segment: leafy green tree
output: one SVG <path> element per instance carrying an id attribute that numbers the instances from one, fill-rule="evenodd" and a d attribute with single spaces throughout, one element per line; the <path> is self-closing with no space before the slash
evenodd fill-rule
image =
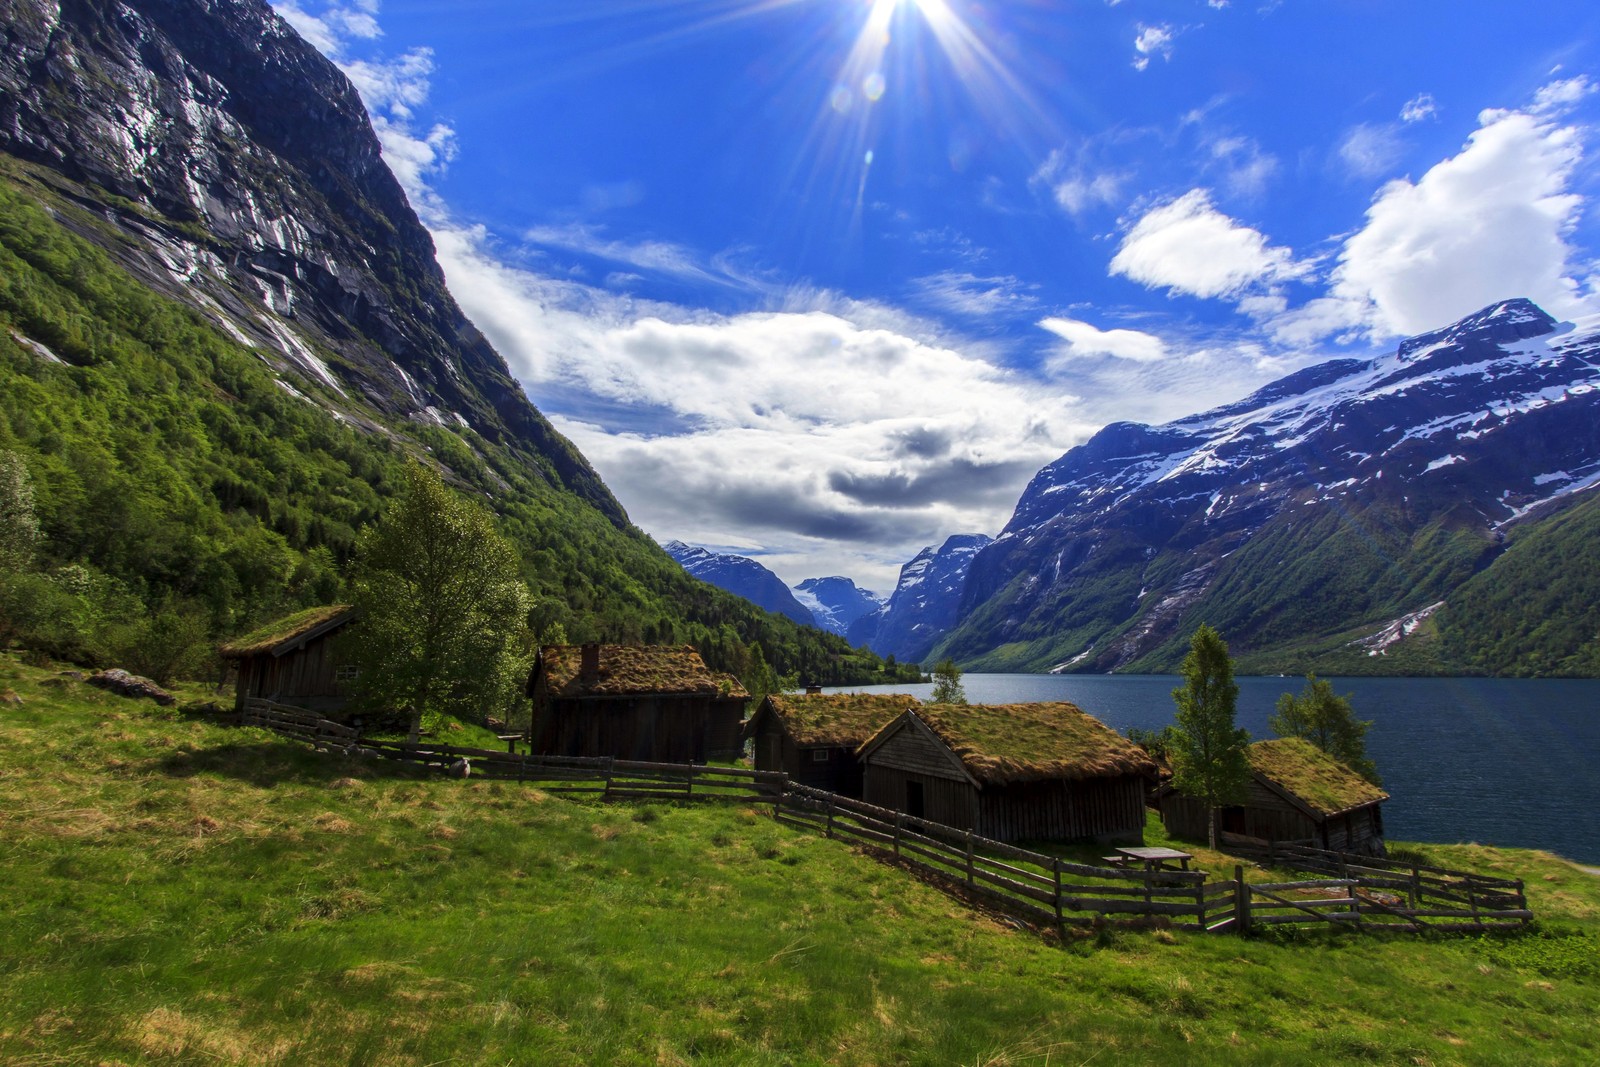
<path id="1" fill-rule="evenodd" d="M 361 697 L 371 705 L 403 709 L 409 714 L 411 740 L 418 740 L 425 715 L 447 713 L 468 721 L 483 722 L 494 712 L 508 718 L 528 655 L 527 616 L 529 601 L 515 550 L 497 531 L 488 511 L 453 494 L 434 471 L 413 463 L 406 469 L 406 490 L 382 521 L 364 531 L 358 541 L 355 602 L 362 615 L 358 631 L 352 633 L 352 654 L 360 670 Z"/>
<path id="2" fill-rule="evenodd" d="M 1172 747 L 1174 727 L 1169 723 L 1160 730 L 1150 730 L 1137 727 L 1130 727 L 1124 732 L 1128 740 L 1141 747 L 1154 758 L 1162 762 L 1170 763 L 1170 751 Z"/>
<path id="3" fill-rule="evenodd" d="M 8 451 L 0 453 L 0 574 L 9 574 L 24 570 L 31 562 L 40 531 L 35 514 L 32 485 L 27 468 L 20 456 Z"/>
<path id="4" fill-rule="evenodd" d="M 1176 725 L 1169 740 L 1174 767 L 1173 785 L 1180 793 L 1200 800 L 1208 808 L 1208 841 L 1211 848 L 1217 848 L 1217 808 L 1242 801 L 1251 775 L 1245 751 L 1250 739 L 1248 732 L 1235 726 L 1238 687 L 1233 678 L 1233 664 L 1221 635 L 1204 623 L 1192 635 L 1191 646 L 1180 667 L 1186 684 L 1171 692 L 1177 708 Z"/>
<path id="5" fill-rule="evenodd" d="M 1349 696 L 1336 696 L 1329 681 L 1317 678 L 1314 673 L 1307 676 L 1307 684 L 1298 697 L 1288 693 L 1281 695 L 1276 704 L 1276 712 L 1269 720 L 1269 727 L 1281 737 L 1298 737 L 1307 740 L 1374 784 L 1381 784 L 1375 765 L 1366 752 L 1364 738 L 1372 722 L 1356 720 Z"/>
<path id="6" fill-rule="evenodd" d="M 934 677 L 934 686 L 930 699 L 931 703 L 946 704 L 966 704 L 968 701 L 961 681 L 962 673 L 951 657 L 936 663 L 933 673 Z"/>

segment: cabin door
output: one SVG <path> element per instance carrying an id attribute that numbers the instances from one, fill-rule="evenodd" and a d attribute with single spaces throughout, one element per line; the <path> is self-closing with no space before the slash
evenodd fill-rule
<path id="1" fill-rule="evenodd" d="M 922 781 L 907 781 L 906 786 L 906 814 L 912 817 L 921 818 L 925 815 L 924 789 Z"/>
<path id="2" fill-rule="evenodd" d="M 774 770 L 783 770 L 782 755 L 782 736 L 773 733 L 766 738 L 767 746 L 767 757 L 765 769 Z"/>

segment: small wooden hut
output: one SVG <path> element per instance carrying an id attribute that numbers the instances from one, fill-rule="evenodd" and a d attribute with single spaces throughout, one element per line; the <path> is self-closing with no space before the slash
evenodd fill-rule
<path id="1" fill-rule="evenodd" d="M 334 605 L 303 610 L 262 627 L 220 647 L 220 656 L 237 664 L 236 710 L 243 712 L 246 700 L 260 698 L 328 714 L 342 709 L 351 695 L 357 675 L 355 667 L 341 661 L 334 638 L 358 617 L 354 609 L 347 605 Z"/>
<path id="2" fill-rule="evenodd" d="M 859 752 L 864 768 L 864 798 L 867 802 L 1000 840 L 1093 840 L 1107 844 L 1142 841 L 1147 784 L 1157 769 L 1145 751 L 1068 702 L 1006 705 L 927 705 L 908 709 L 863 744 Z"/>
<path id="3" fill-rule="evenodd" d="M 745 726 L 745 737 L 753 741 L 755 766 L 759 770 L 784 771 L 793 782 L 859 799 L 863 794 L 863 769 L 856 752 L 865 741 L 904 711 L 921 703 L 914 697 L 902 694 L 822 694 L 818 692 L 802 694 L 771 693 Z"/>
<path id="4" fill-rule="evenodd" d="M 1245 843 L 1300 843 L 1331 850 L 1378 856 L 1385 855 L 1381 804 L 1389 795 L 1308 741 L 1296 737 L 1258 741 L 1246 748 L 1252 774 L 1245 804 L 1221 808 L 1217 826 L 1224 836 L 1245 839 Z M 1159 804 L 1164 824 L 1172 835 L 1204 839 L 1207 835 L 1207 809 L 1202 802 L 1179 794 L 1168 785 L 1159 790 Z"/>
<path id="5" fill-rule="evenodd" d="M 693 762 L 737 758 L 742 748 L 741 728 L 749 695 L 734 676 L 710 672 L 694 647 L 589 645 L 544 646 L 538 653 L 525 690 L 533 703 L 529 738 L 533 753 L 572 756 L 601 756 L 657 762 Z"/>

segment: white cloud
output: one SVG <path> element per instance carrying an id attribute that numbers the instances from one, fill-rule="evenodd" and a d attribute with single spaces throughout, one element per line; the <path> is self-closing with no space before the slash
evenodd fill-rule
<path id="1" fill-rule="evenodd" d="M 1365 178 L 1373 178 L 1392 171 L 1402 154 L 1402 144 L 1394 128 L 1386 125 L 1360 124 L 1347 131 L 1338 148 L 1338 155 L 1345 165 L 1354 175 Z"/>
<path id="2" fill-rule="evenodd" d="M 912 286 L 925 302 L 939 309 L 971 318 L 983 318 L 1031 311 L 1039 305 L 1034 291 L 1037 287 L 1025 283 L 1013 276 L 978 276 L 968 272 L 944 271 L 912 280 Z"/>
<path id="3" fill-rule="evenodd" d="M 1533 113 L 1543 116 L 1556 116 L 1564 113 L 1596 91 L 1596 86 L 1585 76 L 1578 76 L 1573 78 L 1555 81 L 1543 87 L 1537 91 L 1532 109 Z"/>
<path id="4" fill-rule="evenodd" d="M 1128 231 L 1110 265 L 1110 273 L 1127 277 L 1146 286 L 1207 298 L 1234 295 L 1253 285 L 1297 278 L 1305 274 L 1305 268 L 1295 262 L 1289 250 L 1269 245 L 1264 235 L 1216 210 L 1206 189 L 1194 189 L 1174 201 L 1150 210 Z"/>
<path id="5" fill-rule="evenodd" d="M 1437 105 L 1431 94 L 1424 92 L 1417 95 L 1403 105 L 1399 116 L 1402 122 L 1411 124 L 1435 117 L 1437 113 Z"/>
<path id="6" fill-rule="evenodd" d="M 1144 332 L 1126 329 L 1102 330 L 1088 323 L 1063 317 L 1050 317 L 1039 321 L 1039 326 L 1061 338 L 1064 342 L 1058 361 L 1080 357 L 1107 356 L 1138 362 L 1158 362 L 1167 355 L 1166 345 L 1160 338 Z"/>
<path id="7" fill-rule="evenodd" d="M 1237 135 L 1224 135 L 1211 138 L 1205 145 L 1215 169 L 1220 169 L 1223 182 L 1230 192 L 1238 196 L 1257 198 L 1265 192 L 1267 184 L 1279 167 L 1276 157 L 1264 151 L 1254 139 Z"/>
<path id="8" fill-rule="evenodd" d="M 1121 198 L 1123 186 L 1127 180 L 1126 175 L 1092 162 L 1092 145 L 1082 144 L 1074 154 L 1063 148 L 1054 149 L 1030 178 L 1029 186 L 1045 188 L 1060 207 L 1075 217 L 1097 206 L 1115 206 Z"/>
<path id="9" fill-rule="evenodd" d="M 1582 155 L 1582 130 L 1575 125 L 1562 125 L 1553 109 L 1586 95 L 1584 87 L 1559 82 L 1544 90 L 1530 111 L 1485 111 L 1462 151 L 1430 168 L 1417 182 L 1401 179 L 1386 184 L 1374 197 L 1362 229 L 1345 240 L 1328 295 L 1286 314 L 1274 324 L 1278 339 L 1298 343 L 1333 334 L 1366 333 L 1378 337 L 1418 333 L 1438 327 L 1500 299 L 1528 296 L 1560 317 L 1591 311 L 1583 281 L 1574 277 L 1575 250 L 1567 242 L 1584 202 L 1569 186 Z"/>
<path id="10" fill-rule="evenodd" d="M 731 530 L 780 554 L 794 579 L 847 569 L 858 581 L 892 585 L 895 569 L 923 545 L 956 531 L 998 531 L 1030 475 L 1089 432 L 1066 389 L 1015 375 L 979 354 L 905 331 L 915 324 L 902 314 L 821 294 L 794 294 L 790 309 L 724 316 L 644 303 L 510 266 L 495 255 L 483 231 L 436 226 L 435 239 L 452 292 L 545 409 L 591 460 L 640 525 L 662 538 L 724 544 Z"/>
<path id="11" fill-rule="evenodd" d="M 1152 57 L 1159 56 L 1164 60 L 1170 60 L 1177 31 L 1169 24 L 1148 25 L 1140 23 L 1134 45 L 1137 54 L 1133 62 L 1135 69 L 1142 71 L 1146 69 Z"/>

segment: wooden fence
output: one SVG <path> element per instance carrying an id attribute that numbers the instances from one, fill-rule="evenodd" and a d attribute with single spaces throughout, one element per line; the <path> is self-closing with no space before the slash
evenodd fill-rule
<path id="1" fill-rule="evenodd" d="M 1522 882 L 1298 846 L 1229 847 L 1272 868 L 1299 870 L 1328 877 L 1286 882 L 1249 882 L 1238 865 L 1231 879 L 1215 880 L 1204 871 L 1153 870 L 1074 863 L 790 781 L 784 773 L 698 765 L 663 764 L 600 758 L 537 756 L 455 746 L 360 739 L 358 731 L 297 708 L 252 699 L 238 720 L 356 757 L 394 760 L 448 773 L 533 784 L 548 792 L 633 800 L 725 800 L 771 804 L 775 820 L 857 844 L 887 860 L 916 870 L 952 890 L 1030 923 L 1063 929 L 1114 921 L 1152 923 L 1203 932 L 1247 932 L 1255 927 L 1295 923 L 1384 930 L 1470 932 L 1517 927 L 1531 921 Z"/>

